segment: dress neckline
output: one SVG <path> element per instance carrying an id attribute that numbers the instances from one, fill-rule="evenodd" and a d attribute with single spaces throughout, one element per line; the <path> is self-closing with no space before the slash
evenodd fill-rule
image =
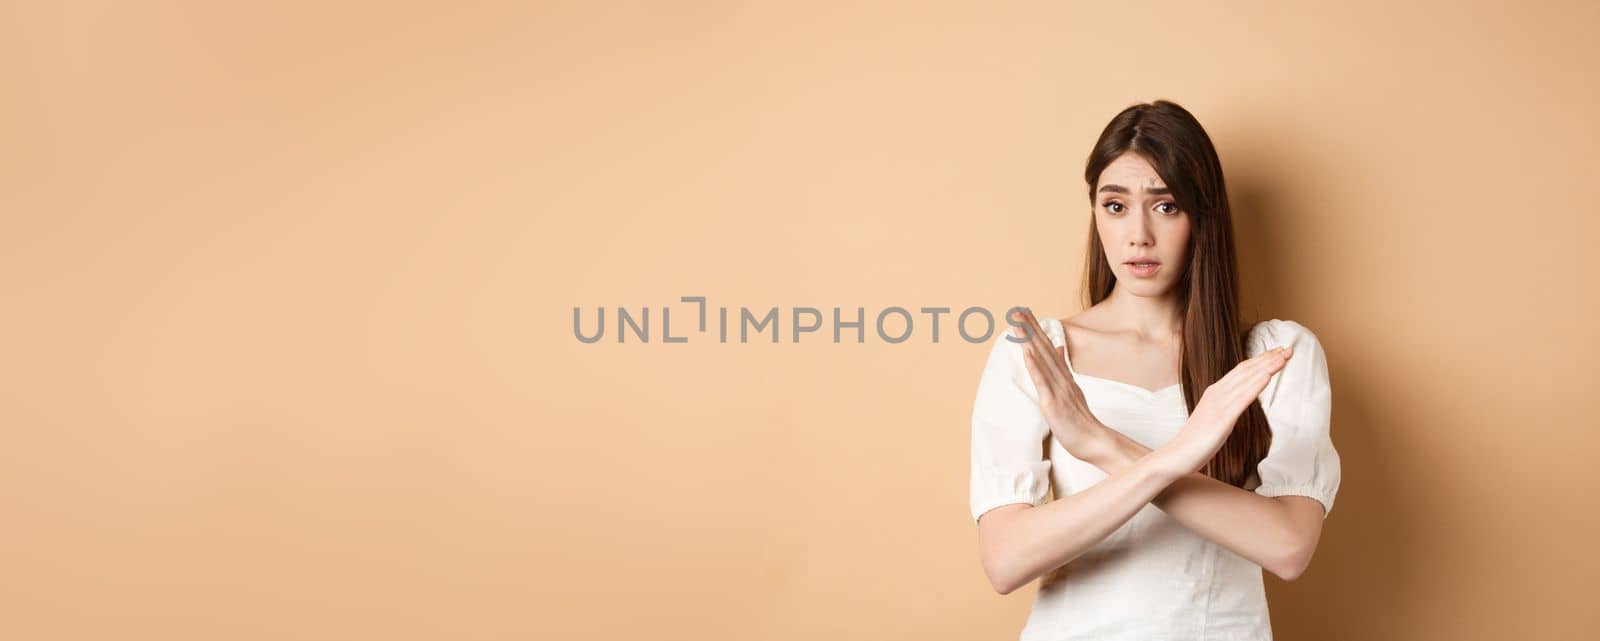
<path id="1" fill-rule="evenodd" d="M 1064 324 L 1057 318 L 1051 317 L 1046 320 L 1051 322 L 1060 335 L 1064 355 L 1069 372 L 1076 378 L 1090 380 L 1121 387 L 1149 398 L 1155 398 L 1174 391 L 1181 391 L 1182 386 L 1181 381 L 1157 390 L 1153 390 L 1137 385 L 1118 380 L 1085 374 L 1078 372 L 1072 364 L 1072 360 L 1067 347 L 1066 335 Z"/>

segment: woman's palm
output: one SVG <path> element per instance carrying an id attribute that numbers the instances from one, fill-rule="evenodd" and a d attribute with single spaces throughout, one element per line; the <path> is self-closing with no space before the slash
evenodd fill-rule
<path id="1" fill-rule="evenodd" d="M 1206 389 L 1189 418 L 1171 444 L 1187 454 L 1197 469 L 1214 456 L 1228 437 L 1241 414 L 1261 394 L 1272 375 L 1282 368 L 1292 354 L 1292 346 L 1269 350 L 1242 362 Z"/>

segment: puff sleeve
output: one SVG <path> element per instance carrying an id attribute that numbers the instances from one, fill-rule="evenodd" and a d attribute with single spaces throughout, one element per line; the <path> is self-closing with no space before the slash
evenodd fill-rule
<path id="1" fill-rule="evenodd" d="M 1269 381 L 1259 398 L 1271 430 L 1272 440 L 1268 453 L 1257 465 L 1259 485 L 1254 492 L 1271 497 L 1290 495 L 1311 497 L 1321 503 L 1325 509 L 1324 518 L 1330 513 L 1341 481 L 1340 458 L 1331 440 L 1331 387 L 1325 355 L 1317 337 L 1305 326 L 1291 320 L 1274 319 L 1258 323 L 1252 330 L 1247 341 L 1247 356 L 1253 356 L 1271 348 L 1288 345 L 1295 349 L 1289 361 Z"/>
<path id="2" fill-rule="evenodd" d="M 1008 325 L 993 342 L 979 382 L 971 418 L 970 510 L 975 524 L 986 511 L 1004 505 L 1018 503 L 1041 505 L 1050 489 L 1050 461 L 1045 458 L 1045 443 L 1050 431 L 1038 406 L 1037 393 L 1024 363 L 1021 344 L 1011 341 Z"/>

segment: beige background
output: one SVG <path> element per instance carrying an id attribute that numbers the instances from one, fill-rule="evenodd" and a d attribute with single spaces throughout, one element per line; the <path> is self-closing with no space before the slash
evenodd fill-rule
<path id="1" fill-rule="evenodd" d="M 983 581 L 967 507 L 968 417 L 986 347 L 917 334 L 909 343 L 581 344 L 571 334 L 572 307 L 688 308 L 677 297 L 704 294 L 713 306 L 1029 306 L 1060 316 L 1075 311 L 1088 212 L 1081 167 L 1098 130 L 1124 105 L 1163 97 L 1181 102 L 1203 121 L 1219 147 L 1237 213 L 1251 316 L 1300 320 L 1323 340 L 1335 386 L 1334 439 L 1345 460 L 1345 483 L 1315 562 L 1299 583 L 1268 582 L 1281 639 L 1571 639 L 1594 627 L 1597 422 L 1593 415 L 1600 141 L 1596 3 L 1152 3 L 648 4 L 621 8 L 572 3 L 10 3 L 0 10 L 0 351 L 0 509 L 0 628 L 11 639 L 1008 639 L 1020 628 L 1034 588 L 1000 598 Z"/>

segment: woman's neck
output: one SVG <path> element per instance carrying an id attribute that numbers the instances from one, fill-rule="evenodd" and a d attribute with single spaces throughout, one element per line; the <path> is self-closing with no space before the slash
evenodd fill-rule
<path id="1" fill-rule="evenodd" d="M 1180 334 L 1183 326 L 1183 314 L 1174 288 L 1159 296 L 1143 296 L 1129 292 L 1120 281 L 1115 284 L 1111 293 L 1102 303 L 1109 321 L 1119 327 L 1136 334 L 1143 339 L 1162 340 Z"/>

